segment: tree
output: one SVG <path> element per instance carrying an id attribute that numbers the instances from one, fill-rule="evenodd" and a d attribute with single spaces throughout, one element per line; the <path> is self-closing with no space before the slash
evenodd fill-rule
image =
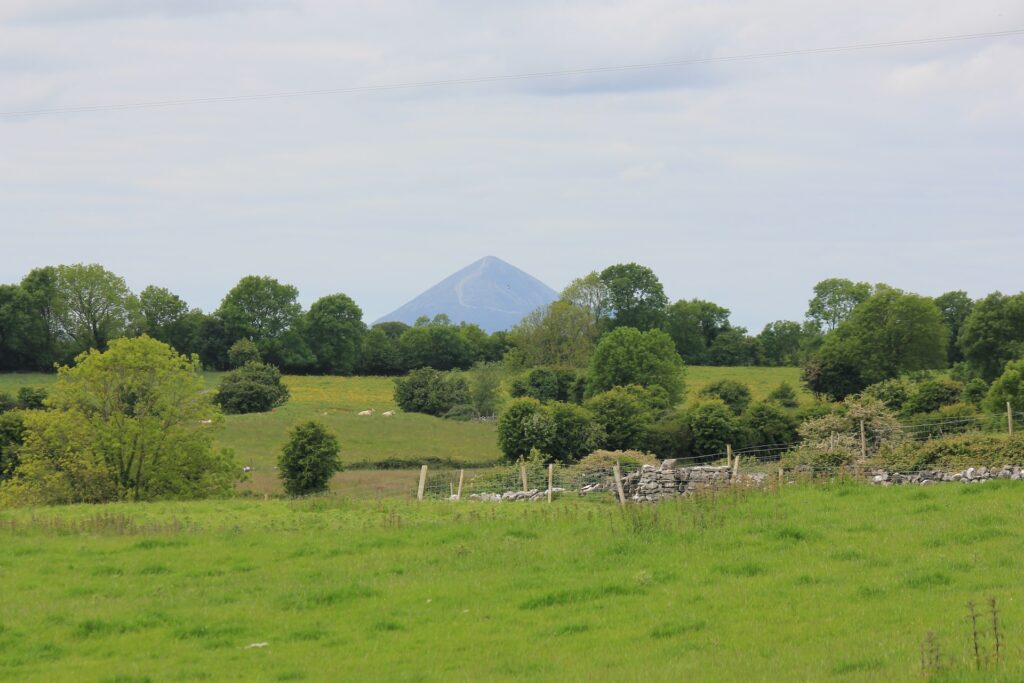
<path id="1" fill-rule="evenodd" d="M 679 354 L 686 363 L 697 365 L 709 363 L 708 351 L 719 334 L 731 328 L 729 320 L 730 310 L 713 303 L 697 299 L 687 301 L 681 300 L 671 305 L 667 311 L 666 330 L 672 338 Z"/>
<path id="2" fill-rule="evenodd" d="M 687 420 L 694 450 L 697 455 L 711 455 L 725 452 L 727 444 L 738 444 L 741 438 L 741 428 L 737 419 L 729 407 L 720 401 L 706 401 L 694 405 L 687 411 Z"/>
<path id="3" fill-rule="evenodd" d="M 479 416 L 492 416 L 496 414 L 499 406 L 502 371 L 501 366 L 495 363 L 479 363 L 474 366 L 471 374 L 470 391 L 470 400 L 475 412 Z"/>
<path id="4" fill-rule="evenodd" d="M 737 416 L 744 412 L 752 399 L 750 389 L 744 384 L 734 380 L 724 379 L 713 383 L 703 388 L 699 396 L 721 399 Z"/>
<path id="5" fill-rule="evenodd" d="M 665 311 L 668 301 L 660 281 L 651 269 L 635 263 L 612 265 L 602 271 L 599 276 L 608 293 L 608 307 L 612 316 L 612 326 L 617 327 L 631 327 L 643 331 L 663 327 L 665 320 Z"/>
<path id="6" fill-rule="evenodd" d="M 602 322 L 608 317 L 610 306 L 610 296 L 608 288 L 601 278 L 600 274 L 594 271 L 581 278 L 574 279 L 561 293 L 560 300 L 582 310 L 586 311 L 594 328 L 599 328 Z"/>
<path id="7" fill-rule="evenodd" d="M 817 283 L 814 287 L 814 297 L 810 300 L 806 316 L 817 324 L 819 329 L 824 328 L 827 332 L 835 329 L 845 320 L 849 317 L 857 305 L 867 300 L 872 295 L 872 286 L 866 282 L 855 283 L 850 280 L 841 278 L 830 278 Z"/>
<path id="8" fill-rule="evenodd" d="M 882 286 L 868 299 L 857 306 L 852 315 L 835 330 L 827 335 L 821 348 L 805 368 L 804 378 L 811 390 L 841 399 L 874 383 L 909 372 L 946 367 L 947 331 L 937 307 L 932 299 Z"/>
<path id="9" fill-rule="evenodd" d="M 551 442 L 555 429 L 551 416 L 543 408 L 541 402 L 531 398 L 516 398 L 508 402 L 498 420 L 498 446 L 508 461 L 526 457 L 534 447 L 543 453 Z"/>
<path id="10" fill-rule="evenodd" d="M 767 324 L 758 336 L 763 363 L 770 366 L 798 366 L 802 358 L 802 351 L 804 340 L 804 331 L 800 323 L 780 320 Z"/>
<path id="11" fill-rule="evenodd" d="M 381 328 L 383 324 L 379 324 L 371 328 L 363 338 L 361 351 L 360 370 L 361 374 L 380 375 L 393 375 L 402 374 L 407 369 L 402 361 L 398 338 L 389 335 L 387 331 Z"/>
<path id="12" fill-rule="evenodd" d="M 11 371 L 33 369 L 31 347 L 34 341 L 30 335 L 33 321 L 28 296 L 19 285 L 0 285 L 0 371 Z"/>
<path id="13" fill-rule="evenodd" d="M 594 352 L 589 369 L 587 383 L 587 394 L 593 395 L 617 386 L 636 384 L 646 387 L 656 385 L 665 389 L 673 405 L 681 398 L 683 387 L 683 364 L 670 337 L 661 330 L 640 331 L 632 328 L 622 327 L 614 330 L 603 337 Z"/>
<path id="14" fill-rule="evenodd" d="M 251 362 L 224 375 L 214 400 L 227 414 L 242 414 L 269 411 L 286 403 L 290 396 L 288 388 L 282 383 L 280 371 L 272 365 L 255 362 Z"/>
<path id="15" fill-rule="evenodd" d="M 25 411 L 24 441 L 18 453 L 20 462 L 12 478 L 1 486 L 4 499 L 21 503 L 89 502 L 116 499 L 194 498 L 228 493 L 238 473 L 230 452 L 213 450 L 213 431 L 201 423 L 218 418 L 205 389 L 197 359 L 180 356 L 165 343 L 146 337 L 112 340 L 105 352 L 94 349 L 77 356 L 75 367 L 62 367 L 48 397 L 49 411 Z"/>
<path id="16" fill-rule="evenodd" d="M 98 264 L 58 265 L 56 286 L 60 302 L 59 326 L 62 334 L 73 341 L 76 351 L 92 349 L 104 350 L 112 339 L 122 336 L 128 327 L 135 300 L 123 278 L 108 271 Z"/>
<path id="17" fill-rule="evenodd" d="M 715 338 L 707 352 L 707 359 L 709 364 L 719 366 L 751 366 L 759 364 L 761 353 L 759 338 L 748 336 L 746 328 L 742 327 L 731 327 L 720 332 Z"/>
<path id="18" fill-rule="evenodd" d="M 944 322 L 949 330 L 949 341 L 947 347 L 947 355 L 950 363 L 956 363 L 965 360 L 957 343 L 960 332 L 966 320 L 974 306 L 974 301 L 963 291 L 958 290 L 945 293 L 936 298 L 935 302 L 941 313 Z"/>
<path id="19" fill-rule="evenodd" d="M 1024 357 L 1024 294 L 1006 295 L 996 292 L 977 302 L 961 327 L 958 344 L 970 369 L 986 381 L 991 382 L 1000 376 L 1007 361 Z"/>
<path id="20" fill-rule="evenodd" d="M 262 358 L 259 349 L 253 341 L 244 338 L 238 340 L 229 348 L 227 353 L 230 366 L 235 369 L 240 368 L 250 363 L 262 363 Z"/>
<path id="21" fill-rule="evenodd" d="M 25 429 L 24 418 L 20 412 L 11 411 L 7 412 L 0 412 L 0 482 L 12 477 L 19 464 L 18 451 L 23 443 Z"/>
<path id="22" fill-rule="evenodd" d="M 791 444 L 797 440 L 797 420 L 786 412 L 780 404 L 771 401 L 753 403 L 744 413 L 741 420 L 742 426 L 746 430 L 748 442 L 753 445 L 781 444 Z"/>
<path id="23" fill-rule="evenodd" d="M 600 329 L 592 311 L 566 301 L 556 301 L 529 314 L 512 329 L 511 338 L 515 346 L 522 351 L 525 363 L 530 366 L 551 365 L 573 367 L 584 367 L 592 354 Z"/>
<path id="24" fill-rule="evenodd" d="M 1007 402 L 1009 402 L 1014 412 L 1020 411 L 1024 404 L 1024 359 L 1007 362 L 1003 372 L 991 385 L 984 402 L 985 409 L 992 413 L 1003 413 L 1006 409 Z"/>
<path id="25" fill-rule="evenodd" d="M 438 370 L 465 369 L 472 365 L 470 348 L 457 327 L 441 322 L 431 323 L 410 328 L 403 333 L 398 344 L 402 362 L 405 367 L 412 369 L 429 367 Z"/>
<path id="26" fill-rule="evenodd" d="M 431 368 L 421 368 L 410 372 L 405 378 L 395 378 L 394 400 L 401 410 L 437 416 L 443 416 L 456 406 L 470 404 L 471 400 L 469 386 L 464 378 L 447 374 Z"/>
<path id="27" fill-rule="evenodd" d="M 246 276 L 227 293 L 216 314 L 223 320 L 229 345 L 240 338 L 248 338 L 257 344 L 263 357 L 269 362 L 282 367 L 293 367 L 304 360 L 311 360 L 312 355 L 304 345 L 304 340 L 294 333 L 302 314 L 301 307 L 297 300 L 299 291 L 294 286 L 283 284 L 271 277 Z"/>
<path id="28" fill-rule="evenodd" d="M 66 353 L 66 340 L 62 338 L 61 326 L 64 304 L 58 285 L 57 267 L 50 266 L 31 270 L 19 284 L 28 299 L 27 303 L 30 313 L 30 321 L 24 332 L 29 344 L 33 368 L 39 370 L 52 370 L 55 363 L 65 359 Z"/>
<path id="29" fill-rule="evenodd" d="M 292 496 L 306 495 L 326 491 L 331 477 L 343 468 L 339 456 L 340 449 L 337 439 L 321 424 L 315 421 L 310 421 L 299 425 L 292 429 L 278 461 L 278 466 L 286 493 Z"/>
<path id="30" fill-rule="evenodd" d="M 362 320 L 362 311 L 351 298 L 344 294 L 334 294 L 320 299 L 313 304 L 306 316 L 306 337 L 309 347 L 315 356 L 317 369 L 323 373 L 348 375 L 355 371 L 361 351 L 363 337 L 366 333 L 366 327 Z"/>
<path id="31" fill-rule="evenodd" d="M 788 408 L 796 408 L 799 404 L 796 392 L 790 384 L 784 381 L 768 395 L 769 400 L 774 401 L 783 407 Z"/>

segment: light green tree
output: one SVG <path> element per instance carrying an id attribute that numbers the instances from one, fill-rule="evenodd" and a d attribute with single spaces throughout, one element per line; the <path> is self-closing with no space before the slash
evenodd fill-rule
<path id="1" fill-rule="evenodd" d="M 620 327 L 605 335 L 598 344 L 591 360 L 587 382 L 587 394 L 592 395 L 620 386 L 635 384 L 645 387 L 661 386 L 668 395 L 671 405 L 681 398 L 684 386 L 683 378 L 684 366 L 669 335 L 659 329 L 642 332 L 634 328 Z"/>

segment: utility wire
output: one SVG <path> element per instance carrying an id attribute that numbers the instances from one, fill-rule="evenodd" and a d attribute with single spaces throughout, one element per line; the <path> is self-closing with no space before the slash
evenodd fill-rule
<path id="1" fill-rule="evenodd" d="M 860 43 L 835 46 L 742 54 L 729 56 L 684 59 L 656 62 L 601 66 L 572 69 L 398 83 L 313 90 L 298 90 L 246 95 L 234 95 L 146 101 L 112 104 L 87 105 L 16 111 L 0 111 L 0 118 L 155 108 L 217 103 L 238 102 L 330 95 L 341 95 L 421 88 L 478 84 L 641 70 L 778 58 L 805 55 L 835 53 L 995 38 L 1024 35 L 1024 28 L 990 32 L 951 35 L 870 43 Z"/>

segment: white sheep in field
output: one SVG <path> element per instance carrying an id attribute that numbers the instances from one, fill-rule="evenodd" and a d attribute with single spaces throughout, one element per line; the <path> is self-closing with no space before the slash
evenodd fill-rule
<path id="1" fill-rule="evenodd" d="M 368 409 L 370 410 L 365 410 L 358 413 L 358 416 L 370 416 L 374 413 L 374 409 Z"/>
<path id="2" fill-rule="evenodd" d="M 395 415 L 397 413 L 393 410 L 389 410 L 382 413 L 382 416 L 386 417 L 390 417 Z"/>

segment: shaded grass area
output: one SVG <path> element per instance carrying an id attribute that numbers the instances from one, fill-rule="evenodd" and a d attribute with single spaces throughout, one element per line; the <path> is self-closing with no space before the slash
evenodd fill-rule
<path id="1" fill-rule="evenodd" d="M 0 512 L 0 681 L 269 680 L 532 680 L 920 681 L 920 645 L 931 630 L 949 669 L 934 680 L 1020 680 L 1024 675 L 1024 605 L 1019 588 L 1024 488 L 1012 481 L 980 485 L 879 488 L 853 484 L 788 487 L 780 492 L 732 493 L 621 510 L 604 499 L 559 499 L 555 504 L 362 501 L 334 497 L 291 501 L 218 501 L 34 509 Z M 1004 663 L 975 675 L 965 602 L 983 603 L 991 596 L 999 601 Z M 981 652 L 990 657 L 993 642 L 983 626 Z"/>

